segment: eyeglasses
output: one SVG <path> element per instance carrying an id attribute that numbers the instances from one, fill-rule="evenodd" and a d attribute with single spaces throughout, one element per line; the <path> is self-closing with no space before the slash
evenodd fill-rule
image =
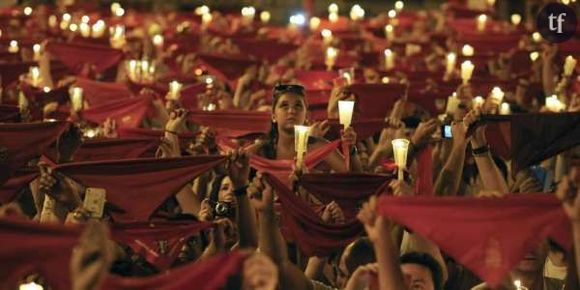
<path id="1" fill-rule="evenodd" d="M 278 95 L 284 93 L 289 92 L 297 94 L 304 95 L 305 94 L 305 90 L 303 86 L 295 84 L 278 84 L 274 87 L 273 91 L 274 95 Z"/>

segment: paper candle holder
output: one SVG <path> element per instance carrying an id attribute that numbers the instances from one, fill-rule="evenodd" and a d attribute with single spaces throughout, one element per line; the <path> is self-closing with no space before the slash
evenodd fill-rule
<path id="1" fill-rule="evenodd" d="M 408 149 L 410 141 L 406 139 L 393 139 L 392 142 L 393 151 L 395 162 L 398 168 L 398 180 L 403 180 L 404 178 L 403 172 L 406 167 Z"/>
<path id="2" fill-rule="evenodd" d="M 338 102 L 339 116 L 339 120 L 340 124 L 344 126 L 344 128 L 348 128 L 351 125 L 354 107 L 355 102 L 353 101 L 341 100 Z"/>

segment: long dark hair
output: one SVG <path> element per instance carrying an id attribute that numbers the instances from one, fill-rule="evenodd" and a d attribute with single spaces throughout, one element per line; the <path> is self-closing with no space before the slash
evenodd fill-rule
<path id="1" fill-rule="evenodd" d="M 286 93 L 291 93 L 301 97 L 305 102 L 305 94 L 304 87 L 300 85 L 292 84 L 279 84 L 274 87 L 273 93 L 272 110 L 272 114 L 274 114 L 276 106 L 281 96 Z M 272 120 L 270 130 L 264 144 L 262 148 L 264 156 L 269 159 L 276 159 L 276 146 L 278 139 L 279 133 L 277 124 Z"/>

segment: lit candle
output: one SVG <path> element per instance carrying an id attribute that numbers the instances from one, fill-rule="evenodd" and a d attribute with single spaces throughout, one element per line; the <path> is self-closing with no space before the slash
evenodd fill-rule
<path id="1" fill-rule="evenodd" d="M 152 41 L 154 45 L 158 48 L 162 48 L 164 44 L 164 37 L 162 35 L 158 34 L 157 34 L 153 36 Z"/>
<path id="2" fill-rule="evenodd" d="M 19 52 L 19 48 L 18 41 L 14 40 L 11 40 L 9 44 L 9 48 L 8 49 L 9 53 L 17 53 Z"/>
<path id="3" fill-rule="evenodd" d="M 125 12 L 124 8 L 123 8 L 119 6 L 119 8 L 114 11 L 114 15 L 117 17 L 121 17 L 123 16 Z"/>
<path id="4" fill-rule="evenodd" d="M 23 9 L 23 13 L 27 16 L 29 16 L 33 13 L 33 9 L 30 7 L 28 6 Z"/>
<path id="5" fill-rule="evenodd" d="M 533 52 L 531 52 L 529 56 L 532 62 L 535 62 L 539 57 L 539 52 L 535 51 Z"/>
<path id="6" fill-rule="evenodd" d="M 523 290 L 522 288 L 522 284 L 520 280 L 515 280 L 514 283 L 515 288 L 516 286 L 516 290 Z"/>
<path id="7" fill-rule="evenodd" d="M 395 18 L 397 15 L 397 14 L 396 10 L 392 9 L 388 11 L 387 16 L 391 19 Z"/>
<path id="8" fill-rule="evenodd" d="M 198 7 L 195 10 L 195 14 L 201 16 L 205 14 L 209 14 L 210 12 L 209 6 L 203 5 Z"/>
<path id="9" fill-rule="evenodd" d="M 336 3 L 332 3 L 328 6 L 328 10 L 329 14 L 336 13 L 340 12 L 339 11 L 339 8 L 337 4 Z"/>
<path id="10" fill-rule="evenodd" d="M 388 41 L 393 41 L 395 37 L 394 36 L 394 29 L 393 25 L 389 24 L 387 24 L 384 29 L 385 31 L 385 36 Z"/>
<path id="11" fill-rule="evenodd" d="M 397 12 L 401 12 L 404 7 L 404 2 L 402 1 L 396 1 L 395 4 L 395 9 Z"/>
<path id="12" fill-rule="evenodd" d="M 462 55 L 468 57 L 472 57 L 474 54 L 474 49 L 471 45 L 467 44 L 465 44 L 462 48 Z"/>
<path id="13" fill-rule="evenodd" d="M 130 80 L 134 82 L 136 82 L 138 81 L 138 77 L 136 76 L 138 75 L 137 68 L 139 64 L 137 60 L 129 60 L 128 63 L 128 75 Z"/>
<path id="14" fill-rule="evenodd" d="M 485 30 L 487 19 L 487 15 L 483 14 L 481 14 L 477 17 L 476 24 L 477 31 L 479 31 L 481 32 Z"/>
<path id="15" fill-rule="evenodd" d="M 178 100 L 180 97 L 181 88 L 184 85 L 179 82 L 174 80 L 175 81 L 170 82 L 169 85 L 169 97 L 174 100 Z"/>
<path id="16" fill-rule="evenodd" d="M 447 54 L 446 59 L 446 74 L 451 75 L 455 69 L 457 56 L 455 53 L 451 52 Z"/>
<path id="17" fill-rule="evenodd" d="M 113 2 L 110 6 L 111 12 L 112 14 L 116 14 L 116 11 L 121 8 L 122 8 L 120 4 L 117 2 Z"/>
<path id="18" fill-rule="evenodd" d="M 356 4 L 351 8 L 350 15 L 351 20 L 356 21 L 361 20 L 364 18 L 365 12 L 363 8 L 358 4 Z"/>
<path id="19" fill-rule="evenodd" d="M 350 101 L 340 100 L 339 102 L 338 100 L 339 118 L 339 123 L 343 125 L 345 129 L 349 127 L 351 123 L 352 119 L 353 112 L 354 106 L 355 101 Z"/>
<path id="20" fill-rule="evenodd" d="M 103 37 L 104 34 L 106 29 L 106 25 L 104 21 L 99 19 L 92 27 L 92 37 L 94 38 L 98 38 Z"/>
<path id="21" fill-rule="evenodd" d="M 83 101 L 84 103 L 83 94 L 83 88 L 79 87 L 72 87 L 71 90 L 71 101 L 72 107 L 75 112 L 80 112 L 83 108 Z"/>
<path id="22" fill-rule="evenodd" d="M 332 70 L 339 52 L 340 51 L 336 48 L 332 47 L 328 47 L 326 51 L 326 58 L 325 63 L 327 67 L 327 70 Z"/>
<path id="23" fill-rule="evenodd" d="M 83 22 L 79 25 L 79 29 L 82 36 L 86 38 L 90 37 L 91 33 L 91 26 L 87 23 Z"/>
<path id="24" fill-rule="evenodd" d="M 316 17 L 311 17 L 309 21 L 309 27 L 311 31 L 313 31 L 317 30 L 320 25 L 321 21 L 320 18 Z"/>
<path id="25" fill-rule="evenodd" d="M 58 24 L 58 20 L 56 15 L 50 15 L 48 19 L 48 23 L 49 27 L 54 29 L 55 28 L 56 28 Z"/>
<path id="26" fill-rule="evenodd" d="M 500 114 L 503 115 L 509 115 L 511 112 L 510 105 L 508 103 L 504 102 L 500 104 Z"/>
<path id="27" fill-rule="evenodd" d="M 521 15 L 517 14 L 512 14 L 510 18 L 511 18 L 511 22 L 514 26 L 518 26 L 521 22 L 522 18 Z"/>
<path id="28" fill-rule="evenodd" d="M 76 32 L 78 29 L 78 25 L 74 23 L 72 23 L 71 25 L 70 23 L 69 30 L 72 32 Z"/>
<path id="29" fill-rule="evenodd" d="M 326 45 L 328 45 L 332 42 L 333 34 L 332 36 L 332 31 L 328 29 L 324 29 L 321 31 L 321 35 L 323 39 L 323 43 Z"/>
<path id="30" fill-rule="evenodd" d="M 491 92 L 491 97 L 497 104 L 501 104 L 505 95 L 501 88 L 496 86 L 496 87 L 493 88 Z"/>
<path id="31" fill-rule="evenodd" d="M 471 61 L 467 60 L 468 61 L 464 61 L 461 65 L 461 78 L 463 82 L 463 84 L 467 84 L 471 78 L 475 67 L 473 63 Z"/>
<path id="32" fill-rule="evenodd" d="M 260 14 L 260 18 L 261 22 L 266 24 L 267 23 L 270 21 L 271 17 L 271 15 L 269 11 L 262 11 Z"/>
<path id="33" fill-rule="evenodd" d="M 447 100 L 446 111 L 448 113 L 454 113 L 459 107 L 460 101 L 458 97 L 457 98 L 457 93 L 454 92 L 453 94 L 449 96 Z"/>
<path id="34" fill-rule="evenodd" d="M 33 47 L 33 51 L 34 55 L 33 58 L 35 61 L 39 61 L 41 60 L 41 56 L 42 48 L 40 44 L 34 44 Z"/>
<path id="35" fill-rule="evenodd" d="M 62 20 L 61 18 L 60 26 L 61 30 L 65 30 L 69 28 L 70 22 L 72 20 L 72 16 L 68 13 L 66 13 L 62 15 Z"/>
<path id="36" fill-rule="evenodd" d="M 40 285 L 33 282 L 28 283 L 19 285 L 19 290 L 43 290 L 44 288 Z"/>
<path id="37" fill-rule="evenodd" d="M 213 17 L 210 13 L 207 13 L 202 15 L 202 24 L 204 27 L 208 27 L 206 26 L 212 21 Z"/>
<path id="38" fill-rule="evenodd" d="M 337 13 L 330 13 L 328 19 L 329 17 L 329 21 L 333 23 L 337 22 L 339 18 L 339 17 Z"/>
<path id="39" fill-rule="evenodd" d="M 567 77 L 571 76 L 576 66 L 577 62 L 577 60 L 572 56 L 570 55 L 566 57 L 564 67 L 564 76 L 568 76 Z"/>
<path id="40" fill-rule="evenodd" d="M 51 90 L 51 88 L 47 86 L 44 86 L 43 88 L 43 92 L 46 93 L 50 92 Z"/>
<path id="41" fill-rule="evenodd" d="M 390 83 L 390 78 L 386 76 L 381 79 L 382 83 L 386 84 Z"/>
<path id="42" fill-rule="evenodd" d="M 110 30 L 110 35 L 111 33 L 110 39 L 110 43 L 113 48 L 117 48 L 118 49 L 122 48 L 125 44 L 126 43 L 125 34 L 125 30 L 124 26 L 120 25 L 116 25 L 115 27 L 111 27 Z"/>
<path id="43" fill-rule="evenodd" d="M 395 162 L 398 168 L 398 180 L 404 180 L 404 176 L 403 174 L 406 167 L 407 153 L 408 152 L 409 140 L 405 139 L 393 139 L 392 142 L 394 156 Z"/>
<path id="44" fill-rule="evenodd" d="M 538 32 L 534 32 L 532 35 L 532 37 L 533 41 L 537 43 L 541 42 L 542 38 L 540 33 Z"/>
<path id="45" fill-rule="evenodd" d="M 385 49 L 384 52 L 385 68 L 386 70 L 390 70 L 394 68 L 395 65 L 394 54 L 391 49 Z"/>
<path id="46" fill-rule="evenodd" d="M 295 146 L 295 150 L 297 154 L 297 161 L 296 168 L 301 168 L 303 163 L 303 157 L 307 150 L 307 147 L 310 130 L 310 127 L 306 126 L 296 125 L 294 127 Z"/>
<path id="47" fill-rule="evenodd" d="M 545 104 L 547 109 L 553 112 L 560 112 L 565 109 L 565 105 L 560 101 L 556 95 L 552 95 L 552 96 L 546 98 Z"/>
<path id="48" fill-rule="evenodd" d="M 472 100 L 472 104 L 474 109 L 483 107 L 485 101 L 483 97 L 481 96 L 477 96 Z"/>
<path id="49" fill-rule="evenodd" d="M 254 21 L 255 15 L 255 8 L 251 6 L 247 6 L 249 7 L 243 7 L 241 11 L 242 16 L 245 23 L 248 24 L 252 23 Z"/>
<path id="50" fill-rule="evenodd" d="M 40 85 L 41 79 L 40 75 L 40 71 L 39 67 L 35 66 L 31 66 L 33 67 L 30 67 L 29 72 L 32 86 L 37 87 Z"/>

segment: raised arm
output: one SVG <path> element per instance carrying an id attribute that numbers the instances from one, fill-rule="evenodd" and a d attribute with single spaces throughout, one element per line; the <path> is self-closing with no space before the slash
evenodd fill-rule
<path id="1" fill-rule="evenodd" d="M 465 135 L 467 130 L 462 122 L 456 122 L 452 124 L 452 133 L 453 137 L 452 144 L 452 148 L 450 154 L 435 183 L 435 195 L 454 195 L 458 193 L 463 169 L 467 143 Z"/>
<path id="2" fill-rule="evenodd" d="M 568 176 L 564 176 L 558 186 L 556 193 L 557 197 L 562 201 L 564 210 L 570 219 L 572 227 L 573 241 L 575 256 L 575 263 L 577 267 L 577 277 L 580 279 L 580 261 L 580 188 L 579 183 L 580 177 L 580 173 L 578 169 L 573 169 L 572 172 Z"/>

